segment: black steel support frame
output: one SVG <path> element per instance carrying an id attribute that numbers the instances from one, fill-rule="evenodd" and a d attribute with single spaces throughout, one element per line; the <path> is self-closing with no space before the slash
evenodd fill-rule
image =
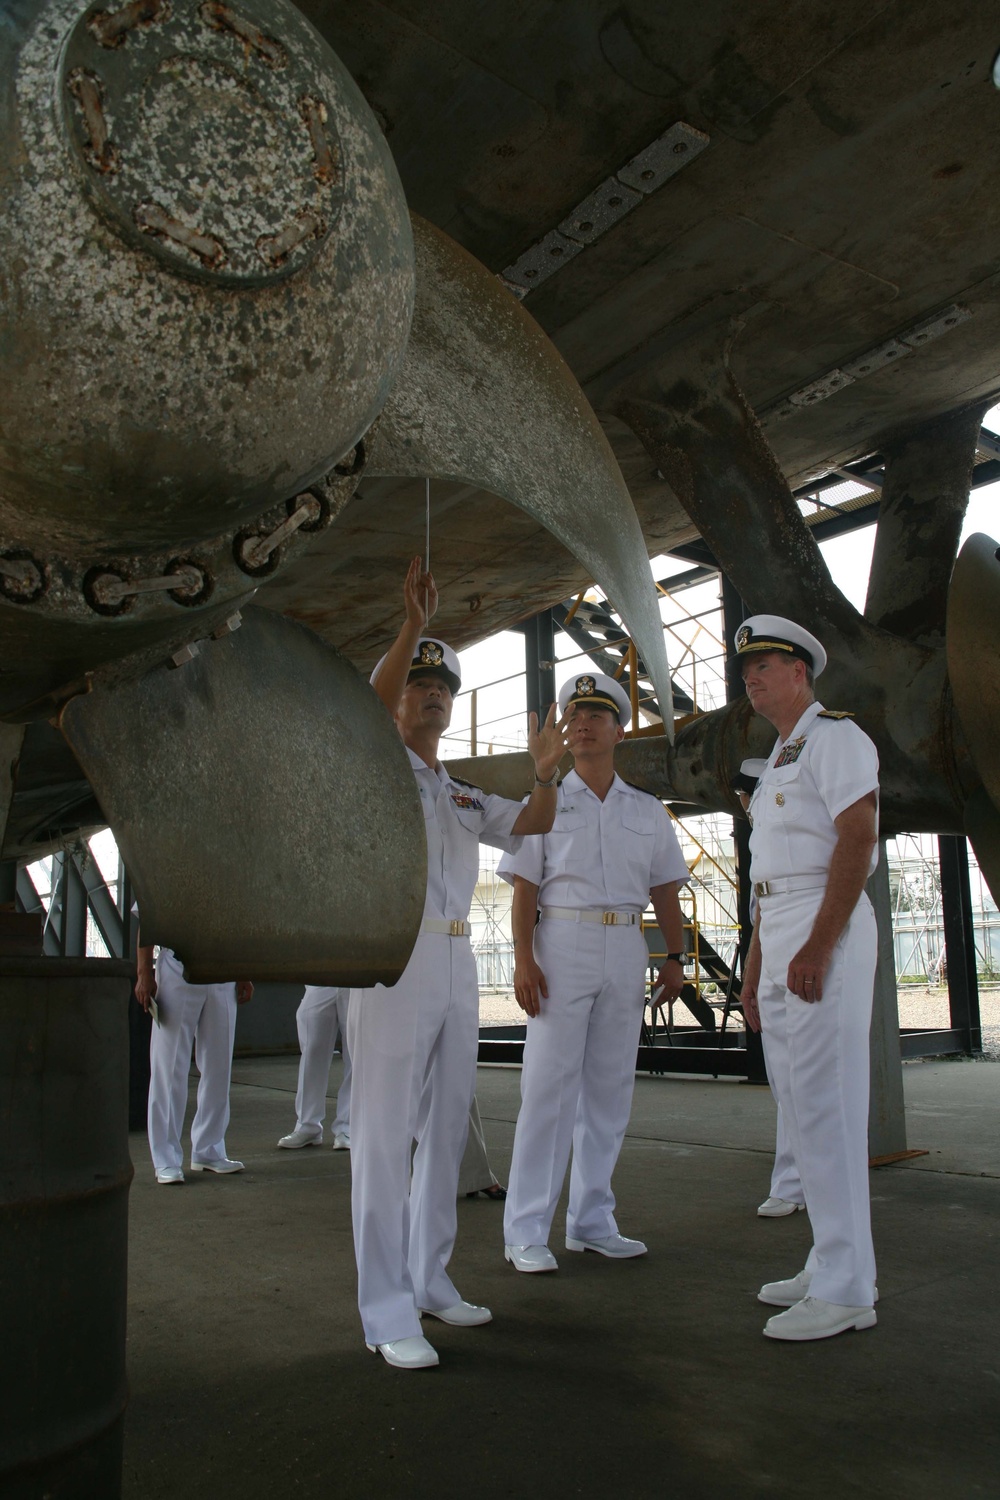
<path id="1" fill-rule="evenodd" d="M 111 957 L 129 958 L 135 946 L 130 923 L 131 887 L 124 869 L 120 866 L 117 902 L 112 895 L 90 850 L 71 848 L 54 855 L 53 893 L 44 928 L 43 952 L 48 957 L 86 957 L 87 917 L 90 912 Z M 45 909 L 24 866 L 16 871 L 17 906 L 25 912 L 39 912 Z"/>
<path id="2" fill-rule="evenodd" d="M 524 622 L 522 626 L 525 642 L 526 695 L 528 712 L 535 712 L 541 724 L 549 706 L 555 701 L 555 664 L 553 612 L 550 608 Z"/>
<path id="3" fill-rule="evenodd" d="M 942 902 L 951 1029 L 961 1043 L 955 1050 L 974 1056 L 983 1052 L 967 840 L 961 835 L 941 835 L 938 839 Z"/>

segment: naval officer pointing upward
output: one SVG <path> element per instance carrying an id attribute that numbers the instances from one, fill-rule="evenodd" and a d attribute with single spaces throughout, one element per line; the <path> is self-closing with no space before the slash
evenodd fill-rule
<path id="1" fill-rule="evenodd" d="M 768 1337 L 802 1342 L 875 1325 L 875 1265 L 870 1226 L 867 1136 L 869 1077 L 869 1033 L 876 955 L 876 922 L 864 886 L 877 861 L 878 761 L 874 744 L 845 714 L 828 712 L 814 699 L 813 680 L 826 665 L 826 651 L 816 638 L 788 618 L 760 614 L 745 621 L 734 638 L 746 689 L 754 710 L 774 725 L 779 736 L 751 798 L 751 876 L 757 901 L 757 916 L 740 995 L 748 1024 L 762 1034 L 768 1073 L 780 1106 L 783 1125 L 800 1176 L 814 1240 L 805 1268 L 792 1278 L 762 1286 L 759 1300 L 788 1310 L 769 1319 L 764 1331 Z"/>
<path id="2" fill-rule="evenodd" d="M 461 675 L 457 655 L 444 643 L 421 632 L 438 604 L 433 578 L 414 559 L 403 586 L 407 618 L 395 642 L 373 673 L 373 687 L 395 717 L 415 777 L 425 819 L 428 871 L 424 918 L 410 961 L 397 984 L 352 992 L 347 1032 L 354 1066 L 351 1114 L 352 1206 L 361 1314 L 367 1346 L 396 1367 L 413 1369 L 437 1365 L 439 1356 L 420 1331 L 423 1312 L 452 1325 L 468 1326 L 490 1322 L 490 1310 L 464 1301 L 446 1273 L 457 1228 L 456 1192 L 474 1090 L 479 1026 L 477 977 L 468 917 L 479 868 L 479 841 L 507 851 L 518 848 L 522 835 L 547 831 L 554 816 L 556 772 L 565 748 L 553 705 L 540 731 L 532 713 L 527 745 L 535 766 L 536 785 L 525 806 L 451 779 L 438 760 L 439 739 L 448 728 Z"/>
<path id="3" fill-rule="evenodd" d="M 563 685 L 558 706 L 571 714 L 565 736 L 575 765 L 561 785 L 554 825 L 544 836 L 525 839 L 521 850 L 503 858 L 497 872 L 514 885 L 512 914 L 516 999 L 528 1017 L 521 1083 L 522 1103 L 517 1122 L 504 1225 L 506 1259 L 521 1273 L 556 1271 L 558 1262 L 546 1244 L 572 1145 L 573 1156 L 565 1248 L 623 1260 L 647 1253 L 645 1244 L 618 1233 L 610 1183 L 629 1118 L 642 1020 L 648 952 L 640 917 L 651 901 L 669 952 L 659 975 L 663 1002 L 677 998 L 683 984 L 683 920 L 677 892 L 689 873 L 666 811 L 656 798 L 628 785 L 614 771 L 614 753 L 630 717 L 629 699 L 619 683 L 604 674 L 584 673 Z"/>

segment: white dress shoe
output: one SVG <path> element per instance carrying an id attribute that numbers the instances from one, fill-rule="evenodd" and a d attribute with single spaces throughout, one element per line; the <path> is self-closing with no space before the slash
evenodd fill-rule
<path id="1" fill-rule="evenodd" d="M 387 1363 L 397 1368 L 406 1369 L 417 1369 L 434 1367 L 439 1364 L 439 1356 L 431 1344 L 421 1336 L 414 1336 L 375 1345 L 366 1342 L 366 1347 L 369 1351 L 380 1353 Z"/>
<path id="2" fill-rule="evenodd" d="M 804 1211 L 805 1205 L 800 1203 L 796 1203 L 777 1197 L 769 1197 L 757 1207 L 757 1216 L 767 1218 L 782 1217 L 791 1215 L 798 1211 Z"/>
<path id="3" fill-rule="evenodd" d="M 471 1304 L 463 1300 L 446 1309 L 420 1309 L 420 1315 L 433 1317 L 447 1324 L 455 1326 L 477 1326 L 492 1322 L 492 1313 L 488 1308 Z"/>
<path id="4" fill-rule="evenodd" d="M 337 1132 L 334 1136 L 332 1144 L 332 1149 L 336 1151 L 345 1150 L 350 1150 L 350 1138 L 348 1132 Z"/>
<path id="5" fill-rule="evenodd" d="M 192 1172 L 207 1171 L 222 1174 L 236 1173 L 245 1170 L 242 1162 L 226 1158 L 198 1161 L 191 1159 L 190 1168 Z"/>
<path id="6" fill-rule="evenodd" d="M 758 1300 L 766 1304 L 786 1308 L 793 1306 L 807 1296 L 811 1280 L 811 1273 L 804 1269 L 792 1278 L 765 1284 L 758 1293 Z"/>
<path id="7" fill-rule="evenodd" d="M 758 1293 L 758 1300 L 766 1304 L 786 1308 L 794 1306 L 808 1295 L 812 1278 L 811 1273 L 804 1269 L 798 1275 L 787 1280 L 765 1284 Z M 879 1295 L 877 1285 L 874 1290 L 874 1303 L 878 1303 Z"/>
<path id="8" fill-rule="evenodd" d="M 546 1245 L 533 1245 L 519 1246 L 506 1244 L 504 1250 L 505 1259 L 519 1271 L 528 1273 L 549 1272 L 558 1270 L 558 1262 Z"/>
<path id="9" fill-rule="evenodd" d="M 851 1329 L 860 1330 L 872 1327 L 878 1322 L 874 1307 L 847 1306 L 808 1296 L 785 1311 L 770 1318 L 763 1331 L 766 1337 L 789 1341 L 808 1341 L 830 1337 Z"/>
<path id="10" fill-rule="evenodd" d="M 647 1254 L 647 1246 L 640 1240 L 625 1238 L 619 1232 L 605 1238 L 592 1240 L 582 1240 L 567 1236 L 565 1241 L 567 1250 L 579 1252 L 592 1251 L 610 1258 L 633 1258 Z"/>
<path id="11" fill-rule="evenodd" d="M 300 1149 L 307 1146 L 322 1144 L 322 1132 L 307 1128 L 297 1128 L 277 1141 L 278 1147 L 284 1149 Z"/>
<path id="12" fill-rule="evenodd" d="M 156 1183 L 165 1185 L 184 1183 L 184 1173 L 180 1167 L 164 1167 L 166 1168 L 157 1169 L 155 1175 Z"/>

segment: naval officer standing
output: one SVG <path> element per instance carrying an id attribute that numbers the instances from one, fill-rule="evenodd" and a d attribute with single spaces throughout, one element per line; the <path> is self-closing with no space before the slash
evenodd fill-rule
<path id="1" fill-rule="evenodd" d="M 156 1013 L 150 1040 L 150 1084 L 148 1100 L 148 1141 L 157 1184 L 183 1184 L 181 1135 L 187 1103 L 193 1045 L 199 1075 L 196 1108 L 191 1127 L 191 1171 L 226 1174 L 244 1171 L 243 1163 L 228 1157 L 225 1138 L 230 1118 L 230 1087 L 237 1007 L 251 999 L 254 985 L 249 981 L 197 985 L 186 982 L 182 965 L 170 948 L 159 947 L 155 960 L 153 945 L 143 945 L 139 939 L 135 996 L 144 1010 Z"/>
<path id="2" fill-rule="evenodd" d="M 503 858 L 497 872 L 514 886 L 512 911 L 516 999 L 528 1017 L 521 1080 L 522 1103 L 517 1122 L 504 1223 L 505 1257 L 518 1271 L 534 1273 L 558 1269 L 547 1241 L 572 1146 L 573 1155 L 565 1248 L 622 1259 L 646 1254 L 646 1244 L 618 1233 L 611 1182 L 629 1118 L 644 1005 L 648 950 L 640 919 L 650 901 L 669 950 L 658 977 L 664 1002 L 678 998 L 683 984 L 683 919 L 677 891 L 690 875 L 665 808 L 656 798 L 625 783 L 614 771 L 614 752 L 630 719 L 630 700 L 618 682 L 606 675 L 585 673 L 565 683 L 559 695 L 560 711 L 571 711 L 565 736 L 575 764 L 562 783 L 551 833 L 525 840 L 520 850 Z"/>
<path id="3" fill-rule="evenodd" d="M 748 1024 L 762 1032 L 767 1069 L 780 1105 L 782 1121 L 802 1183 L 814 1241 L 805 1268 L 794 1277 L 762 1286 L 759 1300 L 788 1310 L 768 1319 L 766 1336 L 800 1342 L 875 1325 L 875 1264 L 870 1225 L 867 1136 L 869 1077 L 869 1033 L 876 955 L 876 925 L 864 885 L 877 863 L 878 761 L 874 744 L 845 714 L 828 712 L 814 699 L 813 682 L 827 663 L 822 643 L 795 622 L 778 616 L 758 615 L 746 620 L 735 635 L 745 686 L 753 708 L 775 726 L 779 736 L 751 798 L 751 876 L 759 908 L 740 994 Z"/>
<path id="4" fill-rule="evenodd" d="M 292 1132 L 281 1137 L 277 1144 L 281 1149 L 299 1149 L 313 1145 L 322 1145 L 327 1090 L 338 1030 L 341 1036 L 343 1072 L 330 1131 L 334 1150 L 350 1150 L 350 1109 L 352 1064 L 347 1038 L 347 1021 L 351 991 L 345 987 L 307 986 L 296 1012 L 297 1032 L 301 1050 L 296 1097 L 296 1125 Z"/>
<path id="5" fill-rule="evenodd" d="M 367 1347 L 401 1369 L 436 1366 L 438 1354 L 420 1332 L 423 1312 L 452 1325 L 469 1326 L 490 1322 L 490 1310 L 465 1302 L 446 1273 L 457 1230 L 456 1192 L 474 1090 L 479 1023 L 477 976 L 468 917 L 478 874 L 480 841 L 507 851 L 517 848 L 522 835 L 548 830 L 555 810 L 557 767 L 565 749 L 553 706 L 541 731 L 531 714 L 528 747 L 535 766 L 536 786 L 525 806 L 451 779 L 438 759 L 439 740 L 448 727 L 461 674 L 457 656 L 444 642 L 421 634 L 437 603 L 435 584 L 414 559 L 404 585 L 406 620 L 395 642 L 373 673 L 374 689 L 394 715 L 414 773 L 425 818 L 428 872 L 424 918 L 410 961 L 397 984 L 353 991 L 347 1032 L 354 1065 L 351 1122 L 353 1228 L 358 1268 L 359 1302 Z"/>

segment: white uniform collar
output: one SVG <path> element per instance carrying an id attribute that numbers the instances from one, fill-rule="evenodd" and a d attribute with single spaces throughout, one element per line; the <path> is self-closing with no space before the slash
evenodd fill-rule
<path id="1" fill-rule="evenodd" d="M 595 795 L 583 779 L 573 767 L 563 779 L 562 786 L 569 794 L 582 791 Z M 615 772 L 609 792 L 617 790 L 630 795 L 634 794 L 633 789 Z"/>
<path id="2" fill-rule="evenodd" d="M 793 740 L 799 735 L 804 733 L 814 719 L 822 710 L 823 706 L 818 700 L 814 700 L 805 710 L 790 732 L 786 739 L 777 741 L 772 752 L 772 759 L 787 744 Z"/>

